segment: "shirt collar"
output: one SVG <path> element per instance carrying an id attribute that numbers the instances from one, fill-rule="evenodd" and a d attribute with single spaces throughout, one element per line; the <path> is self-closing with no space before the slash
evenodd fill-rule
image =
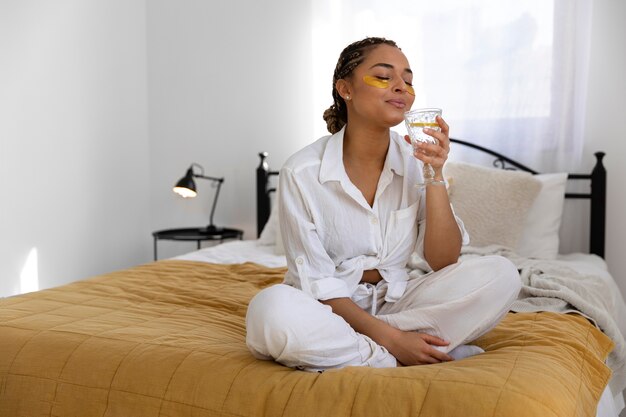
<path id="1" fill-rule="evenodd" d="M 343 142 L 345 130 L 345 125 L 341 130 L 330 137 L 326 145 L 322 158 L 320 169 L 319 179 L 322 184 L 328 181 L 341 181 L 346 179 L 346 175 L 343 163 Z M 400 176 L 404 176 L 404 167 L 403 138 L 395 132 L 390 131 L 390 144 L 383 170 L 383 172 L 389 170 Z"/>
<path id="2" fill-rule="evenodd" d="M 343 164 L 343 140 L 345 129 L 345 125 L 340 131 L 330 136 L 325 148 L 322 158 L 320 169 L 319 179 L 322 184 L 328 181 L 341 181 L 346 176 Z"/>
<path id="3" fill-rule="evenodd" d="M 385 167 L 388 168 L 400 176 L 404 176 L 405 154 L 407 152 L 403 149 L 406 145 L 406 143 L 402 137 L 398 134 L 392 131 L 390 134 L 390 144 L 385 163 Z"/>

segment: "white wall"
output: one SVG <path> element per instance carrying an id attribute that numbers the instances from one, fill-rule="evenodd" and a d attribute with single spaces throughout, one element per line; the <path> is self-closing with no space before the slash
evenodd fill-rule
<path id="1" fill-rule="evenodd" d="M 5 0 L 0 3 L 0 297 L 20 292 L 20 277 L 27 257 L 33 248 L 37 249 L 39 286 L 45 288 L 150 260 L 149 195 L 148 183 L 149 165 L 147 125 L 145 0 L 68 0 L 51 2 L 44 0 Z"/>
<path id="2" fill-rule="evenodd" d="M 622 0 L 593 0 L 591 52 L 590 59 L 586 125 L 585 134 L 587 141 L 585 145 L 585 154 L 590 154 L 595 151 L 601 150 L 606 152 L 605 163 L 608 175 L 607 204 L 607 212 L 606 259 L 610 270 L 620 287 L 622 294 L 626 295 L 626 257 L 624 251 L 626 240 L 626 120 L 626 24 L 626 3 Z M 588 160 L 587 168 L 591 169 L 592 161 Z"/>
<path id="3" fill-rule="evenodd" d="M 184 174 L 190 163 L 196 162 L 204 166 L 206 175 L 225 177 L 214 220 L 217 225 L 243 228 L 247 239 L 256 237 L 254 174 L 259 151 L 268 151 L 274 168 L 278 169 L 289 155 L 313 140 L 311 123 L 312 85 L 310 6 L 308 2 L 288 0 L 225 2 L 155 0 L 148 2 L 148 57 L 150 136 L 151 141 L 153 229 L 206 226 L 214 189 L 207 181 L 197 180 L 199 196 L 192 200 L 183 200 L 171 191 L 172 186 Z M 195 249 L 195 243 L 160 242 L 159 257 L 171 256 Z"/>

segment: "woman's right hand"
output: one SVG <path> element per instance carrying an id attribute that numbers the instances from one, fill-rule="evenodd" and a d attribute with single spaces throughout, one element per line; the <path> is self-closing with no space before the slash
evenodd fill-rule
<path id="1" fill-rule="evenodd" d="M 450 343 L 440 338 L 428 334 L 411 331 L 402 331 L 398 330 L 394 335 L 387 347 L 391 354 L 393 354 L 400 364 L 405 366 L 431 364 L 445 362 L 455 360 L 445 353 L 438 350 L 433 346 L 446 346 Z"/>
<path id="2" fill-rule="evenodd" d="M 401 364 L 405 366 L 438 363 L 453 360 L 450 356 L 438 350 L 434 346 L 446 346 L 450 343 L 438 337 L 412 331 L 402 331 L 363 310 L 348 297 L 320 300 L 322 304 L 329 305 L 334 313 L 340 316 L 357 332 L 368 336 L 380 345 L 384 346 Z"/>

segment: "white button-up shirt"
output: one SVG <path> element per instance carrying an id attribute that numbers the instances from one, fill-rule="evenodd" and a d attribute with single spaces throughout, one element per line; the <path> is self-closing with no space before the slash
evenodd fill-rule
<path id="1" fill-rule="evenodd" d="M 383 169 L 379 179 L 373 206 L 369 205 L 361 192 L 348 178 L 343 162 L 343 145 L 344 129 L 334 135 L 324 137 L 291 156 L 280 171 L 278 203 L 281 232 L 288 266 L 284 282 L 301 289 L 320 300 L 352 296 L 359 286 L 364 270 L 377 269 L 388 284 L 386 301 L 394 302 L 404 293 L 408 278 L 407 261 L 414 250 L 423 258 L 424 224 L 425 219 L 424 188 L 415 185 L 422 181 L 421 165 L 412 155 L 411 148 L 398 133 L 391 132 L 390 143 Z M 461 221 L 457 218 L 465 245 L 469 239 Z"/>

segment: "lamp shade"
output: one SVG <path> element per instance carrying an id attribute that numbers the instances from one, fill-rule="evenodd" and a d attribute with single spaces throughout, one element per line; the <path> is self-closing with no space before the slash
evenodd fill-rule
<path id="1" fill-rule="evenodd" d="M 173 191 L 178 194 L 185 198 L 192 198 L 197 195 L 195 182 L 193 178 L 193 172 L 191 168 L 189 168 L 185 176 L 178 181 L 174 187 Z"/>
<path id="2" fill-rule="evenodd" d="M 210 222 L 206 229 L 209 232 L 216 233 L 222 229 L 217 227 L 213 223 L 213 218 L 215 211 L 217 200 L 222 182 L 224 181 L 224 178 L 212 177 L 204 175 L 204 169 L 200 164 L 193 163 L 187 171 L 184 177 L 179 180 L 173 188 L 173 191 L 185 198 L 196 197 L 197 193 L 194 177 L 212 181 L 216 183 L 216 189 L 210 214 Z M 201 170 L 201 174 L 194 173 L 193 168 L 195 166 Z"/>

